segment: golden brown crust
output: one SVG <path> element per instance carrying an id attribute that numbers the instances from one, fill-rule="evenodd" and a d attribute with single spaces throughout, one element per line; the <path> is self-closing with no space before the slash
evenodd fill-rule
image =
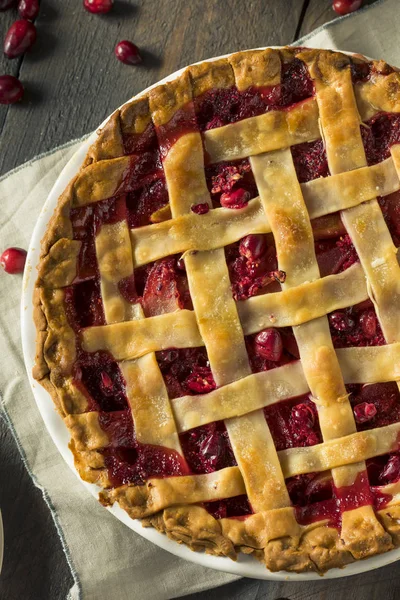
<path id="1" fill-rule="evenodd" d="M 98 131 L 98 136 L 96 140 L 89 149 L 83 166 L 86 167 L 92 163 L 113 158 L 124 154 L 124 150 L 121 130 L 120 117 L 120 111 L 117 111 L 112 114 L 103 128 Z"/>
<path id="2" fill-rule="evenodd" d="M 149 106 L 149 102 L 148 97 L 144 97 L 132 101 L 124 105 L 120 110 L 120 121 L 123 133 L 125 134 L 140 134 L 144 132 L 147 127 L 152 121 Z M 115 153 L 114 156 L 118 156 Z"/>
<path id="3" fill-rule="evenodd" d="M 235 77 L 236 85 L 239 90 L 243 90 L 253 86 L 267 87 L 276 85 L 280 83 L 281 75 L 281 59 L 279 51 L 271 49 L 249 52 L 241 52 L 234 54 L 229 57 L 229 61 L 232 66 Z"/>
<path id="4" fill-rule="evenodd" d="M 235 86 L 235 78 L 231 67 L 227 59 L 222 59 L 211 63 L 204 62 L 190 67 L 188 70 L 190 75 L 192 86 L 192 93 L 194 98 L 198 97 L 208 90 L 218 88 L 227 88 Z"/>
<path id="5" fill-rule="evenodd" d="M 188 103 L 192 98 L 191 88 L 189 74 L 187 69 L 180 77 L 169 83 L 154 88 L 149 94 L 149 103 L 153 121 L 156 126 L 161 126 L 169 122 L 175 113 Z"/>
<path id="6" fill-rule="evenodd" d="M 51 246 L 47 255 L 42 259 L 38 273 L 38 278 L 37 282 L 39 286 L 44 287 L 56 288 L 65 287 L 71 284 L 76 277 L 77 273 L 77 262 L 82 242 L 65 238 L 60 239 Z"/>
<path id="7" fill-rule="evenodd" d="M 43 240 L 37 285 L 34 296 L 34 319 L 38 333 L 34 376 L 50 394 L 73 437 L 70 446 L 74 455 L 76 467 L 82 479 L 102 486 L 101 500 L 105 505 L 117 501 L 134 518 L 143 517 L 143 525 L 154 527 L 179 543 L 184 543 L 192 549 L 235 559 L 237 552 L 252 553 L 272 571 L 285 570 L 298 572 L 313 570 L 322 572 L 400 545 L 400 506 L 394 505 L 377 512 L 379 523 L 375 518 L 371 507 L 345 512 L 342 535 L 324 522 L 305 527 L 294 524 L 292 509 L 286 508 L 256 514 L 244 519 L 215 519 L 201 506 L 195 504 L 167 506 L 150 515 L 148 509 L 148 486 L 112 488 L 101 450 L 107 446 L 107 436 L 96 422 L 96 413 L 87 413 L 87 398 L 74 384 L 71 372 L 76 354 L 75 334 L 69 324 L 64 305 L 64 288 L 71 284 L 76 276 L 80 242 L 74 240 L 69 216 L 71 208 L 110 197 L 121 190 L 131 158 L 124 155 L 123 137 L 142 133 L 152 122 L 157 126 L 166 124 L 178 109 L 210 89 L 237 86 L 240 91 L 252 86 L 270 86 L 279 84 L 281 64 L 297 58 L 309 65 L 311 75 L 324 83 L 335 82 L 351 63 L 367 62 L 371 69 L 371 77 L 354 85 L 356 101 L 362 119 L 366 120 L 379 111 L 400 112 L 400 74 L 382 61 L 369 62 L 363 57 L 350 57 L 328 51 L 286 48 L 280 51 L 271 49 L 236 53 L 225 59 L 190 67 L 174 82 L 159 86 L 143 97 L 130 102 L 112 115 L 89 150 L 81 170 L 60 198 Z M 295 119 L 291 114 L 285 126 L 288 131 L 288 144 L 319 138 L 320 134 L 309 130 L 309 121 L 315 120 L 310 107 L 315 109 L 315 102 L 311 101 L 303 107 Z M 169 208 L 153 218 L 155 222 L 169 219 Z M 272 516 L 277 530 L 268 537 Z M 333 112 L 346 108 L 334 101 Z M 274 130 L 281 115 L 272 115 Z M 209 139 L 219 135 L 217 129 L 208 134 Z M 299 140 L 291 137 L 300 133 Z M 242 156 L 249 156 L 248 148 Z"/>

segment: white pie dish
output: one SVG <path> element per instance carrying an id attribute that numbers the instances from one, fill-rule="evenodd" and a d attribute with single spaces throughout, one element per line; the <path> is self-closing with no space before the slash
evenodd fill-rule
<path id="1" fill-rule="evenodd" d="M 96 139 L 95 131 L 81 146 L 65 167 L 53 187 L 41 211 L 32 236 L 28 252 L 27 265 L 30 267 L 25 269 L 21 304 L 21 333 L 25 363 L 36 403 L 46 426 L 57 448 L 74 473 L 79 477 L 73 463 L 73 456 L 68 447 L 69 433 L 60 415 L 55 411 L 53 402 L 49 394 L 33 380 L 31 372 L 34 363 L 36 330 L 33 321 L 32 295 L 36 278 L 36 267 L 39 261 L 40 241 L 44 235 L 49 220 L 57 203 L 58 198 L 78 171 L 85 157 L 89 147 Z M 240 554 L 236 563 L 227 558 L 210 556 L 203 553 L 192 552 L 187 546 L 178 544 L 152 528 L 143 528 L 140 521 L 131 519 L 117 504 L 107 509 L 117 518 L 135 532 L 162 548 L 180 557 L 206 567 L 231 573 L 236 575 L 269 580 L 301 581 L 321 579 L 317 573 L 292 573 L 284 572 L 272 573 L 250 556 Z M 325 579 L 341 577 L 357 574 L 387 565 L 400 559 L 400 547 L 389 552 L 347 565 L 342 569 L 333 569 L 324 574 Z M 174 79 L 184 70 L 181 69 L 142 92 L 144 94 L 157 85 Z M 101 488 L 82 481 L 84 485 L 96 499 Z M 209 60 L 217 60 L 224 57 L 216 57 Z"/>

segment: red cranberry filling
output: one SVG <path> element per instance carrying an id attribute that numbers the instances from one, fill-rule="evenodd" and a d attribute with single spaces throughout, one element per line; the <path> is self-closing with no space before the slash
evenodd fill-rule
<path id="1" fill-rule="evenodd" d="M 267 246 L 266 237 L 263 235 L 250 234 L 241 240 L 239 246 L 239 254 L 245 257 L 249 260 L 253 262 L 260 259 L 267 250 Z"/>
<path id="2" fill-rule="evenodd" d="M 130 228 L 140 227 L 151 223 L 151 216 L 157 211 L 167 205 L 169 201 L 167 188 L 164 176 L 160 176 L 159 178 L 144 185 L 138 189 L 127 194 L 128 224 Z"/>
<path id="3" fill-rule="evenodd" d="M 292 477 L 286 480 L 286 484 L 291 501 L 295 509 L 296 519 L 300 524 L 305 525 L 318 521 L 328 519 L 331 526 L 335 526 L 340 516 L 337 501 L 333 494 L 333 484 L 330 473 L 310 473 Z"/>
<path id="4" fill-rule="evenodd" d="M 232 286 L 232 292 L 234 300 L 242 300 L 266 291 L 275 292 L 280 290 L 280 283 L 284 282 L 286 276 L 284 272 L 278 270 L 275 246 L 267 246 L 267 240 L 265 236 L 247 236 L 240 241 L 225 247 L 226 258 Z M 255 257 L 259 254 L 258 258 Z"/>
<path id="5" fill-rule="evenodd" d="M 281 96 L 280 101 L 280 106 L 288 106 L 302 101 L 313 96 L 314 94 L 314 85 L 307 68 L 303 62 L 298 59 L 294 59 L 293 61 L 284 64 L 282 70 Z"/>
<path id="6" fill-rule="evenodd" d="M 282 450 L 287 448 L 311 446 L 322 442 L 322 438 L 319 425 L 318 414 L 314 403 L 306 395 L 298 398 L 294 398 L 271 405 L 264 408 L 264 413 L 274 441 L 277 450 Z"/>
<path id="7" fill-rule="evenodd" d="M 400 190 L 384 197 L 379 197 L 378 200 L 380 206 L 386 223 L 396 247 L 400 247 Z"/>
<path id="8" fill-rule="evenodd" d="M 201 215 L 208 213 L 210 209 L 210 205 L 209 207 L 208 203 L 200 203 L 198 204 L 193 204 L 191 207 L 191 211 L 196 214 Z"/>
<path id="9" fill-rule="evenodd" d="M 400 143 L 400 115 L 396 113 L 379 113 L 373 117 L 361 127 L 361 132 L 368 165 L 373 165 L 383 161 L 390 156 L 390 148 L 395 144 Z"/>
<path id="10" fill-rule="evenodd" d="M 364 82 L 368 80 L 371 76 L 372 68 L 371 63 L 367 62 L 359 62 L 351 61 L 351 72 L 353 84 L 360 82 Z"/>
<path id="11" fill-rule="evenodd" d="M 244 190 L 247 194 L 247 202 L 258 195 L 257 187 L 254 178 L 248 158 L 235 161 L 223 162 L 207 166 L 205 170 L 207 185 L 210 192 L 214 207 L 223 206 L 230 208 L 228 199 L 238 190 Z"/>
<path id="12" fill-rule="evenodd" d="M 156 353 L 158 363 L 164 378 L 170 399 L 188 395 L 205 394 L 217 388 L 210 369 L 206 348 L 190 348 L 188 349 L 170 349 Z"/>
<path id="13" fill-rule="evenodd" d="M 136 191 L 149 184 L 159 179 L 164 177 L 160 153 L 151 151 L 149 152 L 144 152 L 136 155 L 134 154 L 130 155 L 130 163 L 123 174 L 122 180 L 116 193 L 119 194 Z"/>
<path id="14" fill-rule="evenodd" d="M 224 468 L 234 466 L 237 464 L 232 450 L 227 431 L 223 422 L 217 422 L 198 427 L 180 435 L 180 439 L 183 451 L 188 464 L 193 473 L 201 474 L 204 473 L 211 473 Z"/>
<path id="15" fill-rule="evenodd" d="M 319 240 L 315 242 L 315 246 L 316 256 L 320 271 L 321 277 L 332 274 L 340 273 L 359 261 L 358 255 L 350 238 L 347 234 L 336 239 L 331 239 Z"/>
<path id="16" fill-rule="evenodd" d="M 269 361 L 274 362 L 280 361 L 283 351 L 283 344 L 281 335 L 278 329 L 268 328 L 255 335 L 254 342 L 254 347 L 256 354 Z"/>
<path id="17" fill-rule="evenodd" d="M 360 472 L 352 485 L 337 488 L 334 484 L 329 473 L 313 473 L 296 476 L 288 479 L 286 483 L 291 500 L 295 508 L 296 518 L 300 524 L 305 525 L 328 518 L 329 526 L 340 528 L 341 524 L 341 513 L 355 508 L 373 503 L 377 510 L 384 508 L 391 499 L 391 495 L 384 493 L 376 487 L 388 483 L 387 478 L 382 475 L 387 465 L 395 480 L 400 479 L 400 458 L 397 465 L 398 455 L 389 455 L 385 457 L 378 457 L 367 461 L 368 476 L 366 471 Z"/>
<path id="18" fill-rule="evenodd" d="M 237 209 L 244 208 L 250 200 L 251 198 L 250 192 L 249 192 L 243 188 L 237 188 L 229 192 L 222 193 L 220 199 L 221 206 L 226 208 Z"/>
<path id="19" fill-rule="evenodd" d="M 314 87 L 305 65 L 298 58 L 282 65 L 281 83 L 273 87 L 250 87 L 243 91 L 239 91 L 236 87 L 214 89 L 204 93 L 194 101 L 195 109 L 198 125 L 201 131 L 212 129 L 247 118 L 256 116 L 272 110 L 288 107 L 310 97 L 314 94 Z"/>
<path id="20" fill-rule="evenodd" d="M 195 99 L 194 103 L 197 121 L 200 131 L 208 130 L 264 113 L 276 105 L 279 98 L 279 88 L 249 88 L 241 93 L 236 87 L 211 89 Z"/>
<path id="21" fill-rule="evenodd" d="M 128 223 L 131 228 L 147 225 L 151 223 L 151 215 L 161 208 L 167 205 L 169 201 L 166 184 L 161 162 L 160 153 L 157 135 L 154 125 L 150 123 L 142 134 L 124 134 L 123 138 L 125 154 L 134 155 L 140 155 L 144 152 L 147 157 L 147 174 L 143 177 L 138 178 L 136 187 L 129 192 L 127 196 Z"/>
<path id="22" fill-rule="evenodd" d="M 135 439 L 133 422 L 131 410 L 129 409 L 111 412 L 99 412 L 98 418 L 100 426 L 107 434 L 110 440 L 109 447 L 133 447 L 135 444 Z"/>
<path id="23" fill-rule="evenodd" d="M 328 316 L 331 334 L 334 347 L 339 348 L 355 346 L 378 346 L 386 343 L 376 314 L 372 304 L 367 301 L 355 306 L 331 313 Z"/>
<path id="24" fill-rule="evenodd" d="M 367 465 L 368 475 L 371 486 L 382 486 L 394 483 L 400 480 L 400 456 L 399 451 L 385 455 L 372 458 L 367 461 Z"/>
<path id="25" fill-rule="evenodd" d="M 291 501 L 296 506 L 305 506 L 317 502 L 329 500 L 333 497 L 333 484 L 330 473 L 307 473 L 309 474 L 298 475 L 287 479 L 286 484 Z"/>
<path id="26" fill-rule="evenodd" d="M 346 230 L 341 220 L 339 213 L 332 213 L 332 214 L 319 217 L 311 221 L 312 228 L 315 241 L 328 241 L 334 238 L 340 239 L 340 237 L 346 235 Z"/>
<path id="27" fill-rule="evenodd" d="M 358 432 L 359 431 L 385 426 L 400 421 L 400 393 L 396 383 L 392 382 L 386 383 L 349 385 L 347 388 L 350 393 L 350 401 L 353 409 Z"/>
<path id="28" fill-rule="evenodd" d="M 326 151 L 322 140 L 318 140 L 314 142 L 308 142 L 290 147 L 298 179 L 301 184 L 320 177 L 326 177 L 330 174 L 327 161 Z"/>
<path id="29" fill-rule="evenodd" d="M 376 406 L 372 403 L 368 403 L 364 402 L 359 404 L 354 407 L 354 413 L 355 419 L 357 423 L 364 423 L 370 421 L 374 418 L 377 413 Z"/>
<path id="30" fill-rule="evenodd" d="M 178 267 L 179 260 L 176 255 L 148 264 L 134 271 L 134 282 L 137 294 L 136 299 L 141 302 L 146 316 L 148 317 L 175 311 L 178 309 L 192 309 L 192 305 L 185 271 Z M 133 291 L 133 285 L 131 281 L 128 285 Z"/>
<path id="31" fill-rule="evenodd" d="M 156 130 L 152 122 L 151 122 L 142 133 L 123 133 L 123 140 L 124 150 L 126 155 L 135 154 L 139 154 L 143 152 L 151 152 L 158 153 L 159 148 Z"/>
<path id="32" fill-rule="evenodd" d="M 354 482 L 350 485 L 337 488 L 335 486 L 335 495 L 337 498 L 341 512 L 350 510 L 358 507 L 367 505 L 373 502 L 368 476 L 365 470 L 358 474 Z"/>
<path id="33" fill-rule="evenodd" d="M 86 327 L 90 327 L 105 324 L 105 320 L 99 280 L 96 278 L 78 283 L 65 289 L 65 305 L 68 320 L 72 328 L 76 331 Z"/>
<path id="34" fill-rule="evenodd" d="M 190 298 L 185 274 L 178 270 L 176 258 L 163 259 L 154 263 L 148 272 L 142 298 L 142 303 L 145 314 L 148 317 L 175 311 L 175 310 L 184 308 Z"/>
<path id="35" fill-rule="evenodd" d="M 178 453 L 170 449 L 158 446 L 147 445 L 135 442 L 134 447 L 130 448 L 119 447 L 117 448 L 108 448 L 103 451 L 106 466 L 108 470 L 108 475 L 113 487 L 119 486 L 130 483 L 137 485 L 143 485 L 150 478 L 155 478 L 185 475 L 189 472 L 184 460 Z"/>
<path id="36" fill-rule="evenodd" d="M 74 383 L 78 388 L 86 397 L 88 401 L 88 410 L 95 410 L 103 412 L 119 411 L 128 407 L 128 402 L 125 391 L 125 382 L 118 365 L 114 360 L 112 356 L 105 352 L 88 353 L 80 352 L 73 370 Z"/>
<path id="37" fill-rule="evenodd" d="M 226 518 L 243 517 L 253 513 L 247 495 L 242 495 L 236 497 L 204 503 L 204 506 L 209 513 L 216 519 Z"/>

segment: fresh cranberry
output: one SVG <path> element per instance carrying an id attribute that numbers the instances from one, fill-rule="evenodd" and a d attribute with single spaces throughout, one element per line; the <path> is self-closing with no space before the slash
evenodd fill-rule
<path id="1" fill-rule="evenodd" d="M 4 54 L 9 58 L 15 58 L 21 55 L 30 49 L 36 40 L 36 29 L 33 23 L 25 19 L 21 19 L 14 22 L 9 29 L 5 37 L 4 46 Z"/>
<path id="2" fill-rule="evenodd" d="M 16 77 L 9 75 L 0 76 L 0 104 L 12 104 L 17 102 L 21 100 L 24 93 L 24 89 L 20 81 Z"/>
<path id="3" fill-rule="evenodd" d="M 342 15 L 346 15 L 359 9 L 362 4 L 362 0 L 334 0 L 333 4 L 333 8 L 337 14 Z"/>
<path id="4" fill-rule="evenodd" d="M 0 258 L 0 263 L 6 272 L 10 274 L 18 274 L 23 272 L 26 260 L 27 252 L 21 248 L 11 247 L 4 251 Z"/>
<path id="5" fill-rule="evenodd" d="M 266 251 L 267 245 L 264 235 L 249 234 L 240 241 L 239 249 L 239 253 L 247 258 L 252 261 L 259 259 L 264 253 Z"/>
<path id="6" fill-rule="evenodd" d="M 379 477 L 380 480 L 388 482 L 388 483 L 397 481 L 400 477 L 400 458 L 397 454 L 390 457 L 390 458 L 385 467 L 381 473 Z"/>
<path id="7" fill-rule="evenodd" d="M 0 11 L 4 11 L 7 10 L 13 6 L 16 2 L 16 0 L 0 0 Z"/>
<path id="8" fill-rule="evenodd" d="M 206 203 L 200 203 L 191 206 L 191 211 L 196 214 L 201 215 L 208 213 L 210 209 L 209 205 Z"/>
<path id="9" fill-rule="evenodd" d="M 132 65 L 136 65 L 142 62 L 142 58 L 140 54 L 139 50 L 137 46 L 128 40 L 124 40 L 119 42 L 115 48 L 115 54 L 116 58 L 125 64 Z"/>
<path id="10" fill-rule="evenodd" d="M 367 338 L 372 338 L 376 335 L 377 327 L 377 319 L 375 314 L 373 310 L 369 310 L 362 313 L 359 318 L 359 322 L 362 330 L 364 334 Z"/>
<path id="11" fill-rule="evenodd" d="M 243 208 L 247 204 L 251 198 L 250 192 L 242 188 L 238 188 L 238 189 L 223 193 L 220 198 L 221 206 L 228 208 L 237 209 Z"/>
<path id="12" fill-rule="evenodd" d="M 355 418 L 358 423 L 364 423 L 369 421 L 374 418 L 377 413 L 377 410 L 375 404 L 371 403 L 364 402 L 359 404 L 354 407 L 354 412 Z"/>
<path id="13" fill-rule="evenodd" d="M 39 0 L 20 0 L 18 6 L 18 11 L 22 19 L 34 20 L 38 16 L 39 10 Z"/>
<path id="14" fill-rule="evenodd" d="M 113 4 L 113 0 L 84 0 L 83 4 L 85 9 L 90 12 L 98 14 L 105 14 L 109 12 L 112 8 Z"/>
<path id="15" fill-rule="evenodd" d="M 282 355 L 283 349 L 283 345 L 280 332 L 273 328 L 269 328 L 259 332 L 255 338 L 255 349 L 258 355 L 273 362 L 279 361 Z"/>
<path id="16" fill-rule="evenodd" d="M 342 312 L 337 311 L 329 315 L 329 320 L 332 327 L 337 330 L 342 332 L 346 332 L 350 331 L 354 328 L 355 324 L 353 320 L 349 316 Z"/>

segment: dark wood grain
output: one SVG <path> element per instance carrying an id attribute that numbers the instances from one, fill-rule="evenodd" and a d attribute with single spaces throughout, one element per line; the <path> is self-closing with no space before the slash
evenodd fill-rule
<path id="1" fill-rule="evenodd" d="M 303 0 L 276 1 L 250 0 L 243 11 L 243 0 L 166 0 L 116 1 L 113 12 L 105 16 L 92 15 L 83 10 L 81 2 L 60 0 L 42 0 L 41 12 L 37 21 L 38 41 L 30 53 L 25 56 L 20 68 L 20 78 L 26 88 L 25 101 L 7 108 L 0 106 L 0 132 L 0 175 L 38 154 L 95 129 L 109 113 L 138 92 L 168 74 L 190 63 L 214 56 L 250 47 L 285 44 L 292 41 L 299 21 Z M 144 64 L 139 67 L 129 67 L 117 61 L 113 53 L 116 42 L 127 38 L 133 40 L 143 51 Z"/>
<path id="2" fill-rule="evenodd" d="M 20 66 L 22 63 L 22 58 L 19 58 L 11 60 L 6 58 L 1 49 L 0 54 L 0 75 L 5 74 L 18 76 Z M 8 29 L 15 19 L 15 12 L 10 10 L 6 12 L 0 13 L 0 28 L 1 33 L 0 37 L 1 43 L 4 36 Z M 7 108 L 0 105 L 0 133 L 2 130 L 7 112 Z"/>
<path id="3" fill-rule="evenodd" d="M 251 47 L 286 44 L 335 17 L 329 0 L 169 0 L 116 0 L 114 12 L 102 17 L 88 14 L 82 9 L 81 0 L 42 0 L 38 22 L 38 42 L 33 51 L 21 60 L 8 61 L 0 54 L 0 73 L 18 74 L 26 87 L 26 96 L 18 106 L 0 107 L 0 175 L 38 154 L 93 130 L 108 114 L 134 94 L 184 65 L 213 56 Z M 39 490 L 34 487 L 24 467 L 11 435 L 0 418 L 0 504 L 3 514 L 6 544 L 3 570 L 0 580 L 0 600 L 63 600 L 73 583 L 52 518 Z M 221 588 L 190 596 L 194 600 L 275 600 L 288 598 L 292 600 L 394 600 L 400 597 L 400 563 L 364 575 L 336 581 L 328 580 L 307 583 L 269 582 L 245 579 Z M 120 64 L 113 56 L 113 49 L 118 40 L 131 39 L 143 49 L 144 64 L 135 68 Z M 16 15 L 12 11 L 0 14 L 0 39 Z"/>

